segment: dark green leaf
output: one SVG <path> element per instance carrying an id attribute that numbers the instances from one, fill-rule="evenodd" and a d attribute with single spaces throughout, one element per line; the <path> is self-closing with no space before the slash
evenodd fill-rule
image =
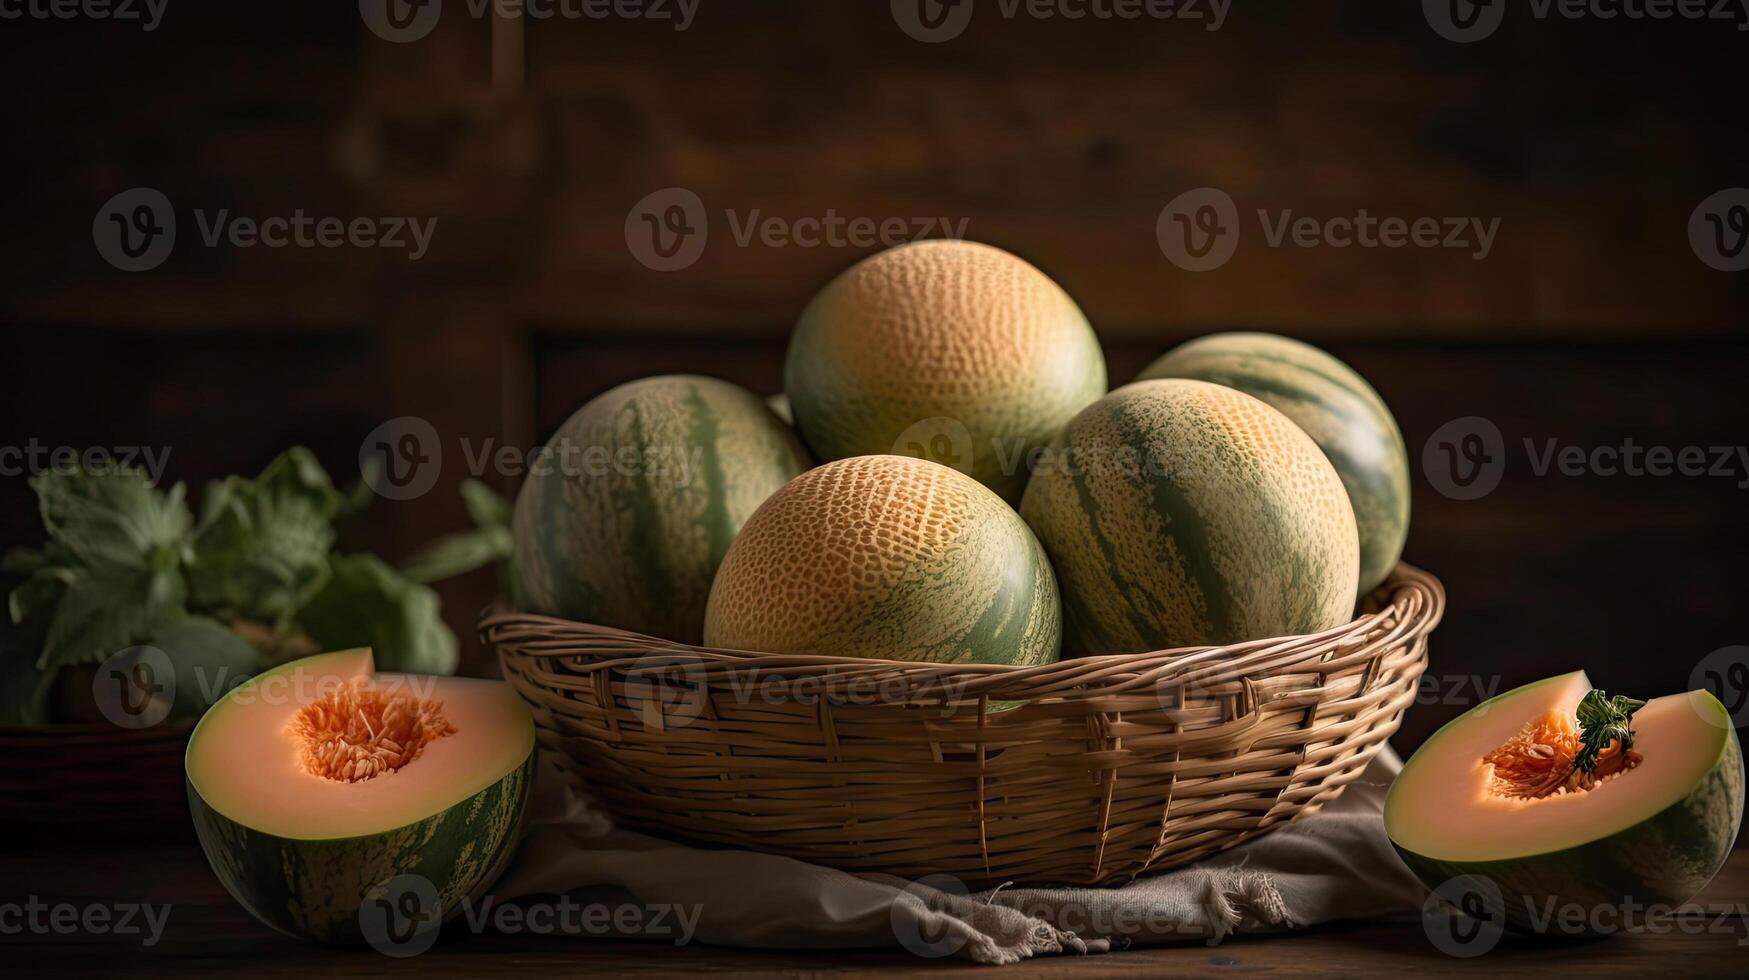
<path id="1" fill-rule="evenodd" d="M 507 558 L 511 551 L 511 535 L 506 529 L 492 529 L 456 533 L 437 540 L 408 559 L 402 566 L 403 573 L 415 582 L 428 583 L 467 573 Z"/>
<path id="2" fill-rule="evenodd" d="M 189 574 L 192 603 L 196 608 L 229 616 L 239 615 L 276 624 L 291 616 L 325 582 L 334 534 L 327 518 L 301 497 L 275 495 L 232 487 L 219 494 L 220 502 L 207 508 L 195 538 Z"/>
<path id="3" fill-rule="evenodd" d="M 80 570 L 69 584 L 54 611 L 36 666 L 50 673 L 64 666 L 97 662 L 142 641 L 168 619 L 181 615 L 186 596 L 180 571 L 174 568 L 142 571 L 111 567 Z"/>
<path id="4" fill-rule="evenodd" d="M 272 496 L 301 498 L 326 519 L 332 519 L 342 503 L 342 496 L 335 488 L 328 474 L 311 452 L 305 447 L 294 447 L 287 450 L 268 464 L 254 482 L 260 492 Z"/>
<path id="5" fill-rule="evenodd" d="M 1609 697 L 1601 690 L 1593 689 L 1587 693 L 1576 710 L 1576 715 L 1581 727 L 1581 746 L 1574 759 L 1573 765 L 1578 771 L 1589 772 L 1595 768 L 1597 755 L 1613 741 L 1619 741 L 1622 751 L 1631 748 L 1633 741 L 1631 717 L 1646 702 L 1623 696 Z"/>
<path id="6" fill-rule="evenodd" d="M 374 649 L 376 664 L 383 670 L 443 674 L 453 673 L 457 662 L 456 639 L 442 621 L 438 595 L 368 553 L 333 557 L 332 574 L 324 586 L 297 615 L 296 624 L 325 650 L 368 645 Z"/>
<path id="7" fill-rule="evenodd" d="M 463 481 L 460 490 L 468 515 L 477 528 L 484 530 L 498 528 L 508 530 L 512 525 L 513 507 L 511 502 L 479 479 L 470 478 Z"/>
<path id="8" fill-rule="evenodd" d="M 169 618 L 155 629 L 145 642 L 164 651 L 174 665 L 176 672 L 176 695 L 171 717 L 178 719 L 197 719 L 212 703 L 251 674 L 257 667 L 259 657 L 255 648 L 218 621 L 202 616 L 181 615 Z"/>
<path id="9" fill-rule="evenodd" d="M 21 623 L 37 614 L 48 615 L 78 575 L 74 570 L 58 566 L 46 565 L 35 570 L 10 592 L 8 605 L 11 623 Z"/>
<path id="10" fill-rule="evenodd" d="M 37 615 L 18 623 L 0 619 L 0 725 L 31 725 L 44 724 L 50 721 L 49 699 L 58 672 L 38 670 L 36 663 L 46 635 L 48 615 Z"/>
<path id="11" fill-rule="evenodd" d="M 145 476 L 135 471 L 109 469 L 90 472 L 51 470 L 30 480 L 38 496 L 41 516 L 51 542 L 45 555 L 54 562 L 92 567 L 119 567 L 139 570 L 163 562 L 165 553 L 174 557 L 182 547 L 191 522 L 180 483 L 167 492 L 156 491 Z"/>

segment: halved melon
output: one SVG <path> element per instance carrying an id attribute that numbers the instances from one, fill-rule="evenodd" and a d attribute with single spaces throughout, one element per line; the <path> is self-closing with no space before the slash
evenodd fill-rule
<path id="1" fill-rule="evenodd" d="M 1596 916 L 1595 910 L 1643 909 L 1686 903 L 1711 880 L 1730 853 L 1744 810 L 1742 756 L 1731 718 L 1720 702 L 1705 690 L 1673 695 L 1643 703 L 1594 696 L 1587 675 L 1577 671 L 1524 686 L 1487 701 L 1443 727 L 1414 754 L 1388 792 L 1384 814 L 1386 830 L 1404 860 L 1431 889 L 1464 875 L 1490 882 L 1500 891 L 1506 923 L 1531 931 L 1570 930 L 1572 923 L 1620 922 L 1621 916 Z"/>
<path id="2" fill-rule="evenodd" d="M 254 677 L 228 693 L 205 714 L 191 736 L 185 763 L 191 809 L 202 846 L 215 872 L 232 895 L 262 922 L 290 935 L 338 944 L 362 939 L 360 910 L 372 890 L 401 875 L 419 875 L 431 884 L 445 918 L 501 872 L 515 846 L 532 779 L 535 746 L 532 717 L 510 686 L 498 681 L 424 675 L 376 674 L 368 648 L 307 657 Z"/>

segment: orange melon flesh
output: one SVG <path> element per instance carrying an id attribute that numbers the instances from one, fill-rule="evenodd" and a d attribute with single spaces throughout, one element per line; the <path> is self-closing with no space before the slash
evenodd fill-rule
<path id="1" fill-rule="evenodd" d="M 236 823 L 264 833 L 295 840 L 325 840 L 365 836 L 405 826 L 444 811 L 499 783 L 529 760 L 534 736 L 528 709 L 509 686 L 495 681 L 424 675 L 376 674 L 369 649 L 326 654 L 300 660 L 246 681 L 207 712 L 191 737 L 186 765 L 189 782 L 206 804 Z M 305 706 L 345 687 L 381 698 L 409 696 L 436 702 L 449 730 L 425 743 L 417 756 L 394 770 L 351 782 L 313 772 L 293 720 Z"/>
<path id="2" fill-rule="evenodd" d="M 1589 789 L 1527 799 L 1504 795 L 1495 788 L 1492 768 L 1482 758 L 1510 741 L 1525 725 L 1558 710 L 1570 718 L 1592 685 L 1584 672 L 1574 672 L 1521 688 L 1491 700 L 1438 731 L 1417 753 L 1393 785 L 1386 813 L 1387 832 L 1400 848 L 1436 861 L 1467 862 L 1505 861 L 1556 851 L 1607 838 L 1644 822 L 1684 799 L 1719 761 L 1733 732 L 1716 701 L 1704 692 L 1691 692 L 1653 699 L 1632 716 L 1633 749 L 1642 759 L 1637 766 Z"/>

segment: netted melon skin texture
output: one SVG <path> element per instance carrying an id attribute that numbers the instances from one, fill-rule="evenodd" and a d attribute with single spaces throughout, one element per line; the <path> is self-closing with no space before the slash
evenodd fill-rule
<path id="1" fill-rule="evenodd" d="M 1027 479 L 1026 455 L 1042 447 L 1075 413 L 1104 394 L 1107 381 L 1103 354 L 1085 317 L 1067 293 L 1036 268 L 1000 249 L 961 240 L 913 243 L 872 256 L 843 273 L 812 300 L 793 331 L 785 365 L 784 386 L 803 439 L 822 460 L 909 451 L 899 440 L 917 423 L 947 418 L 946 430 L 965 434 L 952 448 L 954 459 L 936 459 L 970 474 L 1011 504 L 1017 504 Z"/>
<path id="2" fill-rule="evenodd" d="M 1353 615 L 1358 577 L 1358 538 L 1351 504 L 1336 472 L 1311 439 L 1284 416 L 1255 398 L 1217 385 L 1189 380 L 1152 380 L 1124 386 L 1078 415 L 1052 445 L 1027 489 L 1021 512 L 1039 536 L 1060 578 L 1066 617 L 1065 654 L 1115 654 L 1311 633 L 1339 626 Z"/>
<path id="3" fill-rule="evenodd" d="M 705 631 L 709 645 L 774 653 L 813 654 L 954 663 L 976 662 L 1034 664 L 1055 660 L 1062 635 L 1056 582 L 1041 547 L 1019 516 L 991 492 L 955 469 L 908 457 L 869 456 L 829 463 L 801 476 L 777 493 L 750 519 L 724 561 L 711 595 Z"/>

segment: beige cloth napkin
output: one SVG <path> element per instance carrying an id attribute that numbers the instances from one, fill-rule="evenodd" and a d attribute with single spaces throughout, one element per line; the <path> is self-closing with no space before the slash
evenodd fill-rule
<path id="1" fill-rule="evenodd" d="M 1355 784 L 1322 811 L 1193 865 L 1110 888 L 1003 888 L 967 894 L 953 879 L 937 877 L 911 881 L 884 875 L 854 874 L 754 852 L 692 848 L 616 828 L 603 814 L 562 790 L 545 759 L 527 834 L 516 861 L 491 891 L 491 902 L 538 902 L 561 896 L 598 909 L 599 934 L 758 948 L 832 948 L 901 946 L 926 957 L 953 955 L 983 963 L 1008 963 L 1043 953 L 1094 953 L 1131 946 L 1201 940 L 1212 945 L 1235 933 L 1266 932 L 1415 911 L 1426 891 L 1399 860 L 1383 832 L 1383 794 L 1402 762 L 1387 746 Z"/>

